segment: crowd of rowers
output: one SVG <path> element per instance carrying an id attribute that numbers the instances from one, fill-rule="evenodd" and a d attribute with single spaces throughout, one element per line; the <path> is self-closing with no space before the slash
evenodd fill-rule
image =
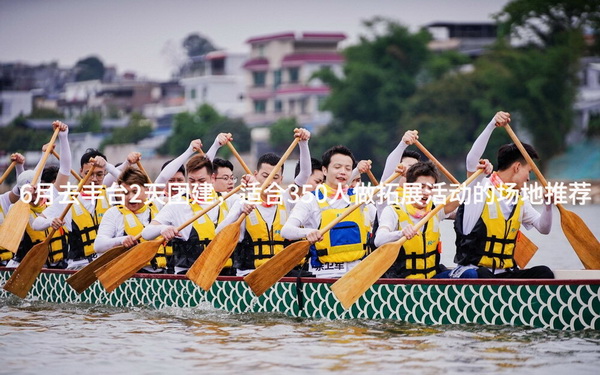
<path id="1" fill-rule="evenodd" d="M 178 231 L 179 226 L 207 206 L 206 201 L 195 196 L 199 185 L 209 188 L 214 197 L 225 195 L 234 188 L 236 182 L 232 162 L 216 157 L 218 149 L 234 139 L 230 133 L 220 133 L 206 154 L 195 152 L 202 148 L 201 140 L 193 140 L 185 152 L 164 165 L 154 184 L 166 186 L 161 193 L 172 200 L 146 199 L 149 177 L 135 166 L 141 155 L 133 151 L 122 164 L 113 167 L 98 150 L 88 149 L 81 159 L 79 175 L 84 176 L 93 168 L 87 183 L 64 218 L 59 218 L 66 205 L 59 200 L 37 199 L 38 187 L 30 184 L 34 175 L 32 170 L 23 171 L 24 158 L 18 153 L 10 156 L 17 164 L 17 182 L 13 189 L 0 196 L 0 223 L 12 204 L 26 194 L 31 198 L 29 222 L 16 254 L 0 248 L 1 266 L 16 267 L 32 246 L 44 240 L 53 227 L 56 231 L 50 245 L 46 268 L 79 270 L 114 246 L 133 247 L 141 241 L 163 237 L 165 241 L 156 255 L 140 272 L 184 274 L 220 230 L 236 221 L 245 212 L 237 247 L 220 275 L 244 276 L 263 264 L 294 241 L 306 239 L 312 243 L 308 258 L 297 266 L 288 276 L 341 277 L 378 246 L 407 237 L 395 262 L 383 277 L 392 278 L 553 278 L 553 272 L 545 265 L 520 270 L 513 259 L 517 236 L 522 225 L 546 234 L 550 231 L 552 216 L 551 204 L 546 203 L 539 213 L 526 198 L 502 199 L 508 184 L 519 190 L 528 181 L 531 169 L 514 143 L 505 145 L 498 150 L 497 171 L 493 172 L 492 163 L 481 158 L 494 129 L 510 122 L 510 113 L 498 112 L 476 140 L 466 158 L 466 168 L 469 176 L 479 169 L 485 170 L 472 183 L 482 187 L 487 193 L 482 201 L 451 201 L 421 228 L 415 230 L 415 224 L 433 209 L 432 190 L 439 178 L 437 168 L 429 161 L 422 161 L 420 153 L 406 149 L 418 140 L 417 131 L 407 131 L 387 159 L 380 181 L 385 181 L 396 172 L 400 172 L 398 192 L 401 196 L 403 183 L 417 186 L 420 197 L 411 203 L 380 201 L 363 205 L 323 235 L 319 230 L 333 220 L 357 198 L 352 189 L 371 165 L 368 161 L 357 162 L 348 147 L 335 146 L 326 151 L 320 160 L 311 157 L 308 144 L 311 133 L 304 129 L 296 129 L 293 136 L 299 138 L 299 158 L 294 180 L 276 201 L 252 203 L 242 194 L 235 193 L 187 227 Z M 44 168 L 40 182 L 51 184 L 54 197 L 63 192 L 71 174 L 71 153 L 68 140 L 68 125 L 57 121 L 53 125 L 58 132 L 60 166 Z M 441 243 L 439 222 L 445 219 L 453 219 L 456 236 L 455 265 L 448 269 L 440 263 Z M 243 175 L 241 184 L 263 184 L 280 159 L 279 155 L 268 153 L 259 157 L 254 173 Z M 112 203 L 106 188 L 119 185 L 123 200 L 118 204 Z M 273 184 L 282 185 L 283 170 L 273 175 Z M 304 191 L 303 199 L 291 199 L 291 191 Z M 524 146 L 534 160 L 538 155 L 530 145 Z M 173 186 L 190 186 L 178 195 Z"/>

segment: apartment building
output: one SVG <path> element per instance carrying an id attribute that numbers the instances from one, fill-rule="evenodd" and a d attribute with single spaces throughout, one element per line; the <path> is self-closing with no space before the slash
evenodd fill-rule
<path id="1" fill-rule="evenodd" d="M 287 32 L 264 36 L 253 37 L 246 41 L 251 47 L 250 56 L 243 66 L 246 72 L 247 92 L 245 103 L 245 121 L 250 127 L 267 126 L 282 118 L 295 117 L 300 125 L 312 130 L 327 124 L 331 119 L 331 114 L 321 109 L 322 102 L 330 92 L 329 87 L 319 80 L 312 78 L 313 73 L 323 68 L 331 69 L 336 75 L 341 75 L 344 59 L 338 48 L 338 44 L 347 38 L 344 33 L 328 33 L 306 32 L 299 33 Z"/>

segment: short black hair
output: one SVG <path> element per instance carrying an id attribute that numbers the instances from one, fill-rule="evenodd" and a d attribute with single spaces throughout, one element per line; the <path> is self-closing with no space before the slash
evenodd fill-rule
<path id="1" fill-rule="evenodd" d="M 322 162 L 315 158 L 311 158 L 311 174 L 316 170 L 321 171 L 322 169 Z M 295 172 L 294 177 L 297 177 L 300 171 L 300 161 L 298 161 L 295 168 Z"/>
<path id="2" fill-rule="evenodd" d="M 340 154 L 348 156 L 352 159 L 352 168 L 356 168 L 356 160 L 352 152 L 346 147 L 342 145 L 338 145 L 332 147 L 323 153 L 322 158 L 322 167 L 328 167 L 331 161 L 332 156 L 336 154 Z"/>
<path id="3" fill-rule="evenodd" d="M 435 183 L 437 183 L 439 179 L 439 175 L 435 166 L 432 162 L 428 161 L 423 162 L 419 161 L 411 166 L 406 173 L 406 183 L 412 183 L 416 182 L 417 178 L 421 176 L 427 176 L 435 178 Z"/>
<path id="4" fill-rule="evenodd" d="M 91 159 L 97 156 L 101 156 L 103 158 L 108 161 L 105 155 L 98 150 L 91 148 L 87 148 L 85 152 L 81 158 L 80 164 L 82 169 L 85 164 L 86 164 L 90 162 L 90 158 Z"/>
<path id="5" fill-rule="evenodd" d="M 497 167 L 500 172 L 507 169 L 514 163 L 518 161 L 523 164 L 528 164 L 518 148 L 514 143 L 504 145 L 499 148 L 497 156 Z M 532 159 L 539 159 L 539 156 L 535 149 L 529 144 L 523 143 L 524 148 Z"/>
<path id="6" fill-rule="evenodd" d="M 213 167 L 213 172 L 217 174 L 218 168 L 227 168 L 231 170 L 232 172 L 234 169 L 233 164 L 228 160 L 220 158 L 216 158 L 212 161 Z"/>
<path id="7" fill-rule="evenodd" d="M 281 158 L 277 154 L 273 153 L 267 153 L 263 155 L 258 159 L 256 170 L 260 170 L 262 164 L 267 164 L 273 166 L 277 165 Z M 283 164 L 281 170 L 283 171 Z"/>
<path id="8" fill-rule="evenodd" d="M 416 159 L 418 161 L 422 160 L 421 159 L 421 154 L 416 151 L 410 150 L 405 150 L 402 155 L 401 160 L 401 161 L 405 158 L 407 157 Z"/>
<path id="9" fill-rule="evenodd" d="M 178 172 L 181 172 L 185 177 L 185 167 L 182 165 L 181 165 L 175 174 Z M 171 159 L 164 163 L 161 168 L 161 171 L 170 163 L 175 159 Z"/>
<path id="10" fill-rule="evenodd" d="M 57 166 L 48 166 L 43 169 L 41 176 L 41 182 L 46 183 L 54 183 L 57 177 L 59 171 L 59 167 Z"/>

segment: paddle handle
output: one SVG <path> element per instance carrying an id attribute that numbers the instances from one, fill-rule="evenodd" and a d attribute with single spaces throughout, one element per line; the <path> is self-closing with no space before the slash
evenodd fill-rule
<path id="1" fill-rule="evenodd" d="M 71 175 L 77 179 L 77 181 L 81 181 L 82 177 L 76 172 L 72 169 L 70 171 Z M 52 153 L 53 157 L 54 155 L 60 162 L 60 156 L 53 148 Z"/>
<path id="2" fill-rule="evenodd" d="M 92 165 L 92 166 L 88 172 L 84 177 L 84 178 L 79 181 L 77 188 L 77 192 L 81 191 L 91 176 L 95 168 L 95 165 Z M 65 217 L 74 203 L 73 201 L 70 201 L 60 215 L 59 219 L 62 221 Z M 48 239 L 52 237 L 56 231 L 56 229 L 52 228 L 49 233 L 46 239 Z M 89 161 L 93 161 L 93 158 L 92 160 Z"/>
<path id="3" fill-rule="evenodd" d="M 197 213 L 192 217 L 175 229 L 179 231 L 183 229 L 208 212 L 218 205 L 223 201 L 227 199 L 231 196 L 239 191 L 244 185 L 239 185 L 233 189 L 228 193 L 222 196 L 221 199 L 217 199 L 212 203 L 208 206 Z"/>
<path id="4" fill-rule="evenodd" d="M 434 163 L 439 170 L 441 170 L 444 175 L 454 184 L 459 184 L 459 181 L 440 163 L 422 144 L 417 140 L 416 142 L 415 140 L 415 145 L 423 152 L 426 157 Z"/>
<path id="5" fill-rule="evenodd" d="M 264 182 L 261 187 L 261 191 L 268 187 L 271 183 L 273 181 L 274 177 L 279 171 L 284 163 L 297 145 L 301 139 L 296 136 L 294 140 L 285 152 L 281 157 L 279 161 L 272 170 L 268 177 Z"/>
<path id="6" fill-rule="evenodd" d="M 340 215 L 330 222 L 324 227 L 319 230 L 319 234 L 322 236 L 340 222 L 353 212 L 353 211 L 362 206 L 365 202 L 360 203 L 355 203 L 344 210 Z M 383 185 L 379 185 L 374 189 L 373 195 L 377 194 L 382 188 L 386 184 L 390 183 L 397 178 L 400 177 L 401 173 L 395 172 L 385 181 Z"/>
<path id="7" fill-rule="evenodd" d="M 57 138 L 60 131 L 60 128 L 57 127 L 54 131 L 54 132 L 48 145 L 46 151 L 45 151 L 37 169 L 36 168 L 34 176 L 31 182 L 32 187 L 33 186 L 37 184 L 43 170 L 46 162 L 52 150 L 52 146 L 53 146 Z"/>
<path id="8" fill-rule="evenodd" d="M 246 164 L 240 155 L 231 143 L 232 142 L 227 142 L 227 145 L 240 164 L 247 174 L 252 174 L 252 172 L 248 166 Z"/>
<path id="9" fill-rule="evenodd" d="M 146 177 L 148 180 L 148 181 L 152 182 L 152 180 L 140 161 L 137 161 L 136 164 L 140 170 Z"/>
<path id="10" fill-rule="evenodd" d="M 533 170 L 536 176 L 544 186 L 548 185 L 547 181 L 544 177 L 539 169 L 531 157 L 522 144 L 517 136 L 512 129 L 508 123 L 504 127 L 511 138 L 527 162 Z"/>
<path id="11" fill-rule="evenodd" d="M 15 167 L 16 163 L 16 161 L 12 161 L 8 168 L 6 170 L 2 175 L 0 178 L 0 183 L 1 185 L 4 181 Z"/>
<path id="12" fill-rule="evenodd" d="M 446 197 L 446 199 L 444 203 L 437 206 L 433 209 L 424 217 L 420 221 L 414 225 L 414 229 L 417 230 L 424 226 L 427 222 L 443 208 L 445 207 L 447 203 L 453 199 L 463 188 L 467 186 L 475 180 L 479 175 L 483 173 L 484 169 L 479 169 L 474 173 L 456 189 Z M 402 245 L 407 239 L 404 235 L 400 239 L 395 242 L 398 245 Z"/>
<path id="13" fill-rule="evenodd" d="M 373 186 L 378 186 L 379 184 L 379 183 L 376 178 L 373 174 L 371 170 L 369 168 L 366 173 Z"/>

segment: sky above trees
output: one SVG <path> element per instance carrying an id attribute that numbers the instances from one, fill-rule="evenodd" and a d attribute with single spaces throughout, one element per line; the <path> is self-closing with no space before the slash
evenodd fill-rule
<path id="1" fill-rule="evenodd" d="M 342 47 L 358 42 L 358 35 L 364 32 L 360 21 L 377 15 L 391 18 L 415 30 L 422 25 L 436 21 L 469 21 L 474 22 L 491 21 L 491 14 L 499 12 L 508 0 L 464 0 L 458 1 L 436 0 L 380 0 L 364 1 L 342 0 L 252 0 L 82 0 L 32 0 L 24 1 L 0 0 L 0 58 L 3 63 L 19 61 L 33 64 L 56 61 L 62 66 L 73 66 L 78 60 L 93 55 L 99 56 L 106 66 L 116 66 L 120 72 L 129 71 L 137 72 L 139 76 L 156 79 L 167 79 L 186 56 L 180 46 L 187 35 L 197 32 L 210 39 L 215 46 L 235 52 L 247 52 L 249 47 L 244 43 L 249 37 L 288 31 L 339 31 L 348 34 L 348 39 Z"/>

